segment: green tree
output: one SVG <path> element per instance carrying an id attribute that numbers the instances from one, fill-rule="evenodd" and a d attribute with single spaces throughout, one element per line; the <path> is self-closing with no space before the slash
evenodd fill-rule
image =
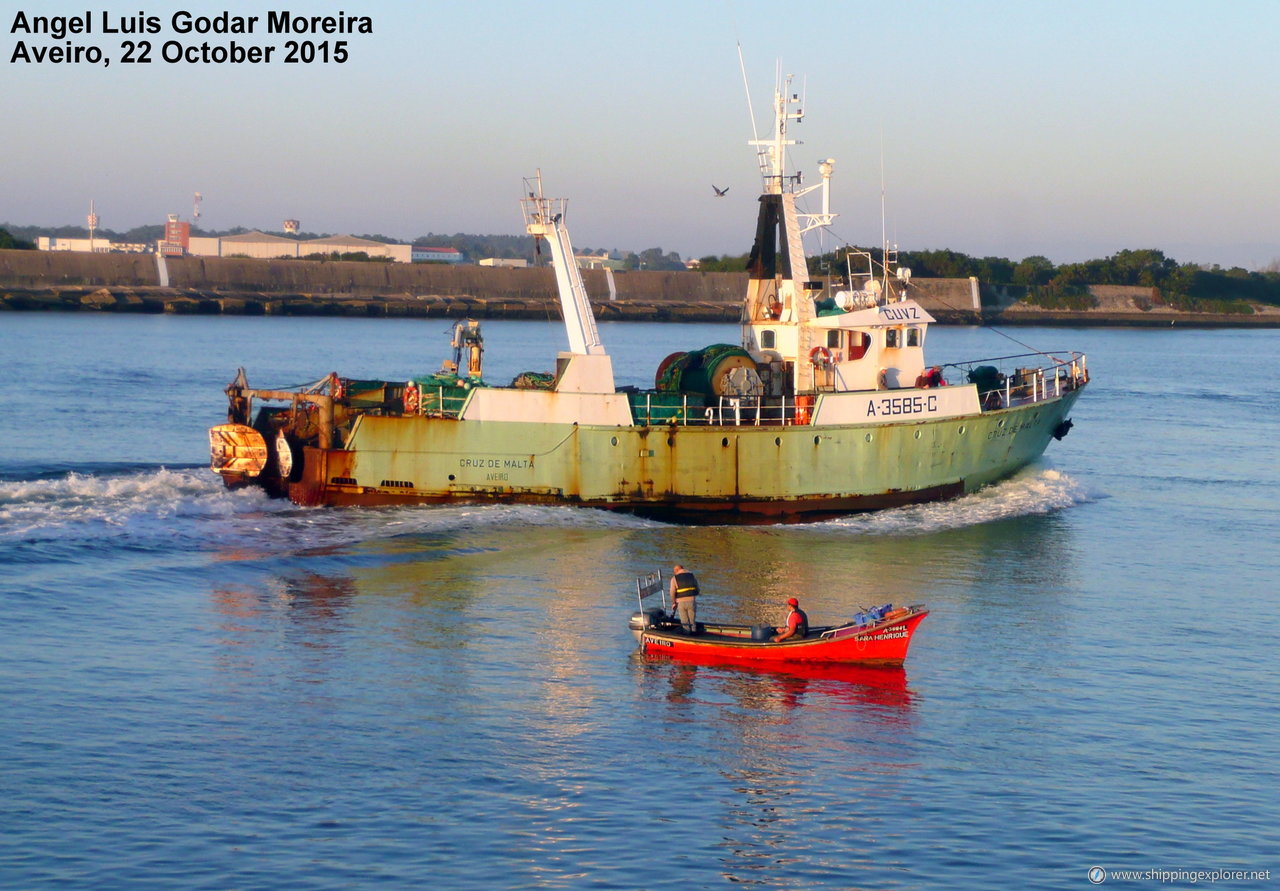
<path id="1" fill-rule="evenodd" d="M 997 284 L 1013 284 L 1014 264 L 1008 259 L 988 256 L 978 262 L 976 276 L 981 281 Z"/>
<path id="2" fill-rule="evenodd" d="M 661 247 L 647 249 L 628 258 L 628 267 L 633 269 L 656 270 L 681 270 L 685 268 L 683 262 L 677 253 L 664 253 Z"/>
<path id="3" fill-rule="evenodd" d="M 1054 264 L 1045 257 L 1037 255 L 1025 258 L 1014 266 L 1012 274 L 1012 283 L 1027 286 L 1041 286 L 1047 284 L 1054 276 L 1056 272 Z"/>
<path id="4" fill-rule="evenodd" d="M 35 244 L 31 242 L 22 240 L 16 238 L 5 228 L 0 228 L 0 249 L 35 250 Z"/>
<path id="5" fill-rule="evenodd" d="M 719 256 L 711 255 L 700 258 L 700 270 L 708 272 L 741 272 L 747 269 L 748 254 L 737 256 Z"/>

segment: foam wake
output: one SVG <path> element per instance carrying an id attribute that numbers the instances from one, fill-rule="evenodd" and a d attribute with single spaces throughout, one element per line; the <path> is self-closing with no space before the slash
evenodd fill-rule
<path id="1" fill-rule="evenodd" d="M 638 528 L 657 524 L 624 515 L 565 507 L 510 505 L 453 505 L 386 508 L 308 509 L 270 498 L 254 487 L 231 491 L 205 469 L 171 470 L 163 467 L 112 474 L 70 472 L 58 477 L 0 482 L 0 541 L 88 541 L 102 538 L 137 545 L 182 538 L 192 547 L 248 546 L 254 549 L 296 551 L 356 544 L 370 540 L 437 533 L 451 535 L 503 527 Z"/>
<path id="2" fill-rule="evenodd" d="M 144 518 L 160 522 L 202 517 L 233 516 L 253 500 L 255 509 L 261 509 L 265 497 L 249 498 L 227 491 L 209 473 L 190 470 L 170 470 L 162 467 L 111 475 L 71 472 L 59 477 L 0 482 L 0 538 L 21 539 L 60 537 L 97 528 L 103 532 L 119 531 Z"/>
<path id="3" fill-rule="evenodd" d="M 0 482 L 0 541 L 103 540 L 141 544 L 181 539 L 191 547 L 249 546 L 256 550 L 296 552 L 309 549 L 347 546 L 380 539 L 429 535 L 456 536 L 502 528 L 642 529 L 666 525 L 624 514 L 575 508 L 520 505 L 454 505 L 384 508 L 310 509 L 268 498 L 257 488 L 230 491 L 205 470 L 160 468 L 107 475 L 72 472 L 60 477 Z M 791 528 L 838 529 L 860 534 L 887 535 L 923 534 L 1022 516 L 1046 514 L 1092 500 L 1094 496 L 1065 473 L 1038 468 L 958 500 L 857 515 Z"/>
<path id="4" fill-rule="evenodd" d="M 1023 516 L 1045 515 L 1094 500 L 1096 496 L 1080 483 L 1061 471 L 1047 468 L 1031 468 L 1009 479 L 953 501 L 932 503 L 840 518 L 818 525 L 829 529 L 835 527 L 867 534 L 894 535 L 927 534 L 944 530 L 973 526 Z"/>

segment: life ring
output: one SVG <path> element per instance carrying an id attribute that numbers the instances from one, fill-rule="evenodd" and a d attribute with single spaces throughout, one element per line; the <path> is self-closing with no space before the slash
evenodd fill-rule
<path id="1" fill-rule="evenodd" d="M 329 379 L 329 388 L 331 397 L 336 400 L 342 400 L 345 396 L 345 388 L 341 379 L 336 372 L 331 372 Z"/>
<path id="2" fill-rule="evenodd" d="M 818 368 L 823 368 L 830 367 L 833 363 L 833 359 L 831 351 L 826 346 L 816 346 L 809 352 L 809 360 L 812 365 Z"/>
<path id="3" fill-rule="evenodd" d="M 406 383 L 403 399 L 405 413 L 416 414 L 419 407 L 419 390 L 418 386 L 415 382 L 411 381 Z"/>

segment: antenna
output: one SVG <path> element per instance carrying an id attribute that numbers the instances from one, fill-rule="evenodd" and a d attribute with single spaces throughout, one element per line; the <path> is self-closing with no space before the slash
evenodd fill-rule
<path id="1" fill-rule="evenodd" d="M 91 254 L 94 250 L 94 233 L 99 223 L 99 218 L 95 211 L 95 204 L 93 199 L 91 199 L 89 211 L 86 221 L 88 225 L 89 232 L 90 250 Z"/>
<path id="2" fill-rule="evenodd" d="M 736 44 L 744 86 L 753 133 L 753 144 L 759 145 L 759 137 L 749 85 L 742 48 L 740 41 Z M 762 173 L 766 173 L 765 168 L 764 149 L 758 146 L 757 151 L 758 160 Z"/>
<path id="3" fill-rule="evenodd" d="M 745 92 L 748 105 L 748 109 L 751 120 L 753 132 L 753 139 L 758 139 L 758 132 L 752 103 L 750 93 L 749 83 L 745 67 L 745 63 L 741 43 L 738 41 L 737 48 L 741 72 L 743 79 Z"/>
<path id="4" fill-rule="evenodd" d="M 886 196 L 885 173 L 884 134 L 883 124 L 881 124 L 880 137 L 880 163 L 881 185 L 880 193 L 881 201 L 882 227 L 882 237 L 881 241 L 883 253 L 882 262 L 887 263 L 887 254 L 888 248 L 886 222 Z"/>

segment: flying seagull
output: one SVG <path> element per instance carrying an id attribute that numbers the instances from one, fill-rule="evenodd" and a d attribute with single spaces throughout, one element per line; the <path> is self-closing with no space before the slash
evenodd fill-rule
<path id="1" fill-rule="evenodd" d="M 712 186 L 714 192 L 717 197 L 724 197 L 730 187 L 725 187 L 723 190 L 713 185 Z"/>

